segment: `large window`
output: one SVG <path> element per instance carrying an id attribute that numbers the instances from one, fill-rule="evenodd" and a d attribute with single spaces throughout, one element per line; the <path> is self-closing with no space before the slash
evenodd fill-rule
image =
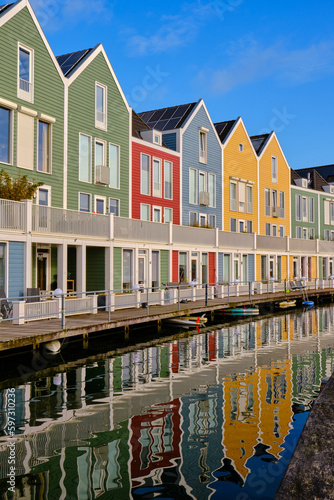
<path id="1" fill-rule="evenodd" d="M 325 200 L 324 201 L 324 224 L 329 225 L 330 223 L 329 215 L 330 205 L 329 201 Z"/>
<path id="2" fill-rule="evenodd" d="M 231 218 L 230 221 L 230 231 L 232 232 L 236 232 L 237 228 L 237 222 L 236 218 Z"/>
<path id="3" fill-rule="evenodd" d="M 189 225 L 192 226 L 196 225 L 198 222 L 198 214 L 199 213 L 190 211 L 189 214 Z"/>
<path id="4" fill-rule="evenodd" d="M 38 124 L 38 161 L 37 170 L 41 172 L 47 173 L 51 173 L 51 125 L 45 122 L 39 121 Z"/>
<path id="5" fill-rule="evenodd" d="M 152 288 L 154 288 L 159 287 L 160 283 L 159 276 L 159 265 L 160 255 L 159 251 L 152 251 Z"/>
<path id="6" fill-rule="evenodd" d="M 190 168 L 189 171 L 189 203 L 194 204 L 198 203 L 197 202 L 197 170 L 195 169 Z"/>
<path id="7" fill-rule="evenodd" d="M 103 85 L 96 83 L 95 90 L 95 127 L 105 130 L 107 127 L 107 97 L 106 99 L 107 93 L 107 88 Z"/>
<path id="8" fill-rule="evenodd" d="M 28 48 L 23 46 L 19 46 L 18 51 L 18 97 L 29 102 L 33 102 L 33 51 Z"/>
<path id="9" fill-rule="evenodd" d="M 162 192 L 161 165 L 161 161 L 157 159 L 153 159 L 153 196 L 157 197 L 161 197 L 162 196 Z"/>
<path id="10" fill-rule="evenodd" d="M 247 213 L 252 214 L 253 212 L 253 189 L 251 185 L 247 185 L 246 189 L 247 207 Z"/>
<path id="11" fill-rule="evenodd" d="M 5 108 L 0 107 L 0 163 L 11 163 L 11 140 L 10 125 L 11 111 Z"/>
<path id="12" fill-rule="evenodd" d="M 253 231 L 253 222 L 249 220 L 247 220 L 247 233 L 252 233 Z"/>
<path id="13" fill-rule="evenodd" d="M 90 212 L 91 210 L 91 195 L 86 193 L 79 193 L 79 210 L 83 212 Z"/>
<path id="14" fill-rule="evenodd" d="M 270 236 L 271 234 L 271 227 L 270 223 L 265 223 L 265 234 L 266 236 Z"/>
<path id="15" fill-rule="evenodd" d="M 115 216 L 119 216 L 120 214 L 120 200 L 118 199 L 113 198 L 109 198 L 109 212 L 114 214 Z"/>
<path id="16" fill-rule="evenodd" d="M 150 156 L 143 154 L 141 154 L 141 194 L 148 195 L 150 195 Z"/>
<path id="17" fill-rule="evenodd" d="M 199 172 L 199 192 L 205 192 L 206 190 L 207 183 L 206 180 L 206 172 Z"/>
<path id="18" fill-rule="evenodd" d="M 272 181 L 273 183 L 277 183 L 277 157 L 273 156 L 272 157 L 271 161 L 272 165 Z"/>
<path id="19" fill-rule="evenodd" d="M 269 216 L 271 215 L 270 211 L 271 207 L 270 193 L 270 189 L 266 188 L 265 189 L 265 216 Z"/>
<path id="20" fill-rule="evenodd" d="M 35 137 L 35 124 L 34 117 L 29 115 L 22 112 L 18 112 L 17 115 L 17 166 L 31 170 L 33 170 L 34 166 L 34 159 Z"/>
<path id="21" fill-rule="evenodd" d="M 120 187 L 120 150 L 119 146 L 113 144 L 109 144 L 109 155 L 110 177 L 110 187 L 115 189 L 119 189 Z"/>
<path id="22" fill-rule="evenodd" d="M 230 210 L 232 211 L 236 211 L 237 209 L 237 184 L 234 182 L 230 182 Z"/>
<path id="23" fill-rule="evenodd" d="M 331 225 L 333 225 L 334 223 L 334 203 L 330 203 L 330 209 L 331 221 Z"/>
<path id="24" fill-rule="evenodd" d="M 304 197 L 302 199 L 302 207 L 303 217 L 303 221 L 307 221 L 308 220 L 307 213 L 307 199 L 308 198 Z"/>
<path id="25" fill-rule="evenodd" d="M 96 141 L 95 144 L 95 166 L 102 166 L 106 165 L 105 158 L 105 143 L 101 141 Z"/>
<path id="26" fill-rule="evenodd" d="M 216 216 L 211 214 L 209 214 L 208 217 L 208 223 L 211 228 L 215 228 L 216 226 Z"/>
<path id="27" fill-rule="evenodd" d="M 216 203 L 216 176 L 213 174 L 208 173 L 208 182 L 209 202 L 209 206 L 211 207 L 215 207 Z"/>
<path id="28" fill-rule="evenodd" d="M 91 137 L 81 134 L 80 133 L 79 158 L 79 181 L 90 183 L 91 181 Z"/>
<path id="29" fill-rule="evenodd" d="M 243 213 L 245 212 L 246 190 L 246 186 L 244 182 L 239 182 L 238 186 L 239 194 L 239 212 Z"/>
<path id="30" fill-rule="evenodd" d="M 165 161 L 164 164 L 164 198 L 167 199 L 172 199 L 173 197 L 173 164 L 169 161 Z"/>
<path id="31" fill-rule="evenodd" d="M 153 221 L 156 222 L 161 222 L 161 211 L 162 213 L 161 207 L 157 207 L 153 206 Z"/>

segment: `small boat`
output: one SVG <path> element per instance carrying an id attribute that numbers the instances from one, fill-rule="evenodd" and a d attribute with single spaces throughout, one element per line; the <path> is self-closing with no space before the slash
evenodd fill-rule
<path id="1" fill-rule="evenodd" d="M 44 344 L 44 348 L 51 354 L 57 354 L 61 349 L 61 343 L 57 340 L 53 340 L 55 341 L 51 341 Z"/>
<path id="2" fill-rule="evenodd" d="M 282 308 L 286 308 L 295 307 L 296 305 L 296 300 L 284 300 L 286 301 L 279 302 L 277 305 L 277 307 Z"/>
<path id="3" fill-rule="evenodd" d="M 181 326 L 187 327 L 187 328 L 191 326 L 201 327 L 205 325 L 207 321 L 207 319 L 204 314 L 201 316 L 184 316 L 172 318 L 169 318 L 165 320 L 166 322 L 174 324 Z"/>
<path id="4" fill-rule="evenodd" d="M 314 302 L 312 301 L 307 300 L 302 303 L 303 307 L 308 309 L 309 308 L 313 307 L 314 306 Z"/>
<path id="5" fill-rule="evenodd" d="M 259 308 L 257 307 L 238 307 L 236 308 L 231 308 L 223 310 L 223 314 L 234 316 L 248 316 L 259 315 Z"/>

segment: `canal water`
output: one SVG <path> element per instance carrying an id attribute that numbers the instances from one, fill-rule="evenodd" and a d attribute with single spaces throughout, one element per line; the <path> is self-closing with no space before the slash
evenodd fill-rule
<path id="1" fill-rule="evenodd" d="M 139 499 L 273 499 L 323 379 L 332 373 L 334 361 L 334 307 L 322 307 L 262 319 L 215 325 L 200 332 L 179 333 L 176 329 L 160 331 L 160 341 L 152 341 L 157 332 L 136 330 L 131 338 L 121 342 L 113 335 L 96 338 L 86 343 L 73 342 L 65 343 L 60 354 L 52 356 L 45 351 L 3 358 L 0 385 L 0 459 L 1 467 L 0 490 L 3 498 L 46 499 Z M 8 478 L 14 480 L 15 495 L 9 489 Z M 15 462 L 15 481 L 12 474 L 10 458 Z"/>

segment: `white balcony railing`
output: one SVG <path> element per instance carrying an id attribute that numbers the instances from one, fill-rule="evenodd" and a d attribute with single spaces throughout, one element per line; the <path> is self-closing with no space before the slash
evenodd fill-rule
<path id="1" fill-rule="evenodd" d="M 0 199 L 0 228 L 5 229 L 9 231 L 25 232 L 26 222 L 26 218 L 25 203 L 8 200 Z"/>

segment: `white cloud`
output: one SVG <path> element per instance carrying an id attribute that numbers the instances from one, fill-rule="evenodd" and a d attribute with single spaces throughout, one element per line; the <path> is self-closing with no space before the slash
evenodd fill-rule
<path id="1" fill-rule="evenodd" d="M 237 47 L 232 45 L 226 52 L 227 60 L 233 59 L 224 68 L 212 71 L 211 75 L 207 78 L 208 71 L 201 71 L 197 76 L 197 82 L 208 85 L 213 92 L 221 94 L 229 92 L 233 88 L 261 80 L 269 77 L 294 85 L 316 80 L 334 71 L 334 41 L 319 42 L 304 49 L 289 50 L 281 43 L 277 43 L 271 46 L 263 48 L 253 40 L 249 40 L 246 48 L 242 43 Z"/>

